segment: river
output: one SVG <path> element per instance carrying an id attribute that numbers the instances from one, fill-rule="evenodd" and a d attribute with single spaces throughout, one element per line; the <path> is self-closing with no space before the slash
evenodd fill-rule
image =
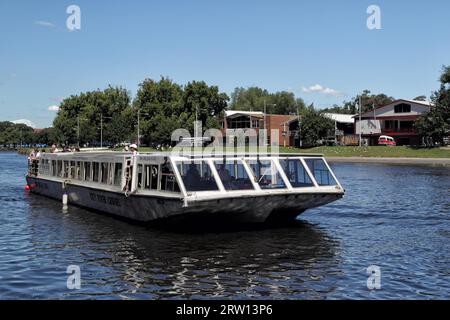
<path id="1" fill-rule="evenodd" d="M 332 204 L 305 212 L 293 226 L 272 229 L 183 232 L 179 230 L 162 230 L 121 220 L 75 207 L 64 210 L 60 202 L 24 192 L 26 157 L 6 152 L 0 155 L 0 299 L 297 299 L 450 299 L 450 167 L 374 164 L 337 164 L 331 165 L 347 192 L 344 198 Z M 81 274 L 81 289 L 67 289 L 67 268 L 71 265 L 79 266 Z M 367 284 L 369 266 L 378 266 L 379 289 L 369 290 Z"/>

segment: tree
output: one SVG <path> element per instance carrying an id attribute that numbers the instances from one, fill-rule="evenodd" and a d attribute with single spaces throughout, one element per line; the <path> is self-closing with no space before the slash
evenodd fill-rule
<path id="1" fill-rule="evenodd" d="M 266 105 L 266 112 L 269 114 L 295 114 L 300 110 L 305 108 L 305 102 L 300 98 L 296 98 L 294 94 L 290 92 L 284 91 L 274 93 L 270 93 L 266 90 L 258 87 L 254 87 L 244 88 L 240 87 L 235 89 L 231 96 L 230 110 L 255 111 L 259 111 L 264 112 L 264 105 Z"/>
<path id="2" fill-rule="evenodd" d="M 364 90 L 361 94 L 354 97 L 349 101 L 344 101 L 343 112 L 341 113 L 355 114 L 359 112 L 359 101 L 361 96 L 362 105 L 361 109 L 363 113 L 370 111 L 374 108 L 392 103 L 395 99 L 395 98 L 382 93 L 380 94 L 373 94 L 368 90 Z"/>
<path id="3" fill-rule="evenodd" d="M 427 99 L 428 98 L 424 95 L 423 95 L 416 97 L 412 100 L 419 101 L 426 101 Z"/>
<path id="4" fill-rule="evenodd" d="M 219 117 L 227 106 L 228 96 L 224 93 L 220 93 L 217 86 L 208 86 L 204 81 L 194 81 L 190 82 L 184 87 L 175 83 L 170 79 L 162 77 L 158 82 L 151 79 L 146 79 L 141 83 L 132 107 L 136 113 L 140 110 L 141 128 L 144 143 L 171 143 L 171 133 L 176 129 L 181 128 L 188 129 L 193 135 L 193 130 L 194 122 L 196 118 L 201 121 L 204 129 L 219 127 Z"/>
<path id="5" fill-rule="evenodd" d="M 103 140 L 112 144 L 122 141 L 127 138 L 129 130 L 132 130 L 131 123 L 127 117 L 129 113 L 131 97 L 128 91 L 121 87 L 109 87 L 103 91 L 97 90 L 70 96 L 62 101 L 61 105 L 53 124 L 56 131 L 54 137 L 57 138 L 59 143 L 77 144 L 79 135 L 80 144 L 89 143 L 94 143 L 98 144 L 101 139 L 101 125 L 103 122 Z"/>
<path id="6" fill-rule="evenodd" d="M 442 72 L 440 79 L 440 89 L 434 92 L 431 98 L 433 105 L 428 112 L 421 115 L 416 122 L 416 128 L 419 136 L 431 138 L 436 143 L 442 143 L 444 137 L 450 136 L 450 66 L 444 66 Z"/>
<path id="7" fill-rule="evenodd" d="M 35 136 L 33 128 L 29 127 L 24 124 L 15 124 L 7 121 L 5 122 L 0 122 L 0 143 L 4 146 L 10 145 L 14 146 L 21 145 L 30 145 L 35 143 Z"/>
<path id="8" fill-rule="evenodd" d="M 308 108 L 304 109 L 301 115 L 300 130 L 300 137 L 302 141 L 304 146 L 316 146 L 320 140 L 326 139 L 329 135 L 334 129 L 334 125 L 333 121 L 323 116 L 323 114 L 315 110 L 313 105 L 310 105 Z"/>

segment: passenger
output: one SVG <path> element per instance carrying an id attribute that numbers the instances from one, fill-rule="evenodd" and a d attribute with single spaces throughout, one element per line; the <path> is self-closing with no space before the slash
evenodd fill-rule
<path id="1" fill-rule="evenodd" d="M 230 183 L 232 179 L 230 172 L 225 168 L 225 164 L 221 164 L 218 171 L 219 176 L 223 183 L 226 184 Z"/>
<path id="2" fill-rule="evenodd" d="M 139 155 L 138 148 L 136 144 L 131 144 L 130 147 L 130 151 L 131 151 L 133 156 L 135 156 Z"/>
<path id="3" fill-rule="evenodd" d="M 38 149 L 34 148 L 29 155 L 28 159 L 31 160 L 35 159 L 36 157 L 37 152 L 38 154 Z"/>
<path id="4" fill-rule="evenodd" d="M 53 144 L 51 148 L 50 153 L 57 153 L 58 152 L 56 144 Z"/>
<path id="5" fill-rule="evenodd" d="M 188 190 L 195 191 L 200 187 L 201 183 L 201 176 L 197 169 L 196 165 L 193 163 L 191 163 L 185 177 L 184 181 Z"/>

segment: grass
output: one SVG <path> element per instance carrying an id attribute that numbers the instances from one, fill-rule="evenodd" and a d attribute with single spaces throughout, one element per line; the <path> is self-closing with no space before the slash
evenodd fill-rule
<path id="1" fill-rule="evenodd" d="M 450 158 L 450 149 L 440 148 L 418 148 L 403 146 L 390 147 L 382 146 L 356 147 L 358 146 L 323 146 L 319 147 L 304 149 L 280 147 L 280 153 L 316 153 L 323 154 L 327 157 L 364 157 L 409 158 Z M 150 148 L 142 147 L 139 152 L 157 152 L 157 150 Z"/>
<path id="2" fill-rule="evenodd" d="M 418 148 L 403 146 L 388 147 L 384 146 L 355 147 L 351 146 L 323 146 L 309 149 L 293 149 L 283 150 L 283 152 L 295 152 L 318 153 L 324 154 L 327 157 L 376 157 L 399 158 L 450 158 L 450 150 L 442 148 Z"/>
<path id="3" fill-rule="evenodd" d="M 403 146 L 390 147 L 380 146 L 361 147 L 353 146 L 322 146 L 319 147 L 304 149 L 279 147 L 280 153 L 315 153 L 322 154 L 326 157 L 368 157 L 403 158 L 450 158 L 450 148 L 419 148 Z M 147 147 L 141 147 L 139 151 L 142 152 L 161 152 L 155 149 Z M 20 153 L 27 154 L 32 150 L 24 148 L 23 150 L 19 150 Z M 114 150 L 117 151 L 122 151 L 122 148 Z"/>

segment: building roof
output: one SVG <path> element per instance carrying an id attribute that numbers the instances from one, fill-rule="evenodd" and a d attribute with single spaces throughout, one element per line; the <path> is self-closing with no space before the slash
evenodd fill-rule
<path id="1" fill-rule="evenodd" d="M 225 115 L 227 118 L 229 117 L 246 116 L 251 116 L 261 118 L 265 117 L 263 112 L 255 111 L 245 111 L 231 110 L 227 110 L 225 111 Z"/>
<path id="2" fill-rule="evenodd" d="M 356 115 L 350 114 L 346 114 L 328 113 L 323 113 L 324 116 L 336 122 L 341 123 L 345 123 L 352 124 L 354 123 L 354 119 L 352 118 Z"/>
<path id="3" fill-rule="evenodd" d="M 410 100 L 408 99 L 397 99 L 390 103 L 376 107 L 375 110 L 386 107 L 392 105 L 397 104 L 401 102 L 405 102 L 409 103 L 418 104 L 429 107 L 433 106 L 433 103 L 432 103 L 428 101 Z M 374 112 L 372 110 L 361 114 L 363 117 L 366 113 L 367 114 Z M 358 114 L 353 117 L 357 117 L 359 116 Z"/>

